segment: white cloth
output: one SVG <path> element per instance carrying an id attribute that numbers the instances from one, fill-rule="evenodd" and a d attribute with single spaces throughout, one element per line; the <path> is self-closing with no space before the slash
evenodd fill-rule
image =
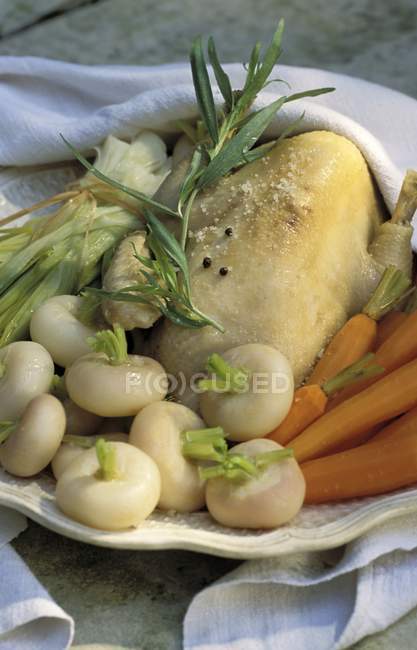
<path id="1" fill-rule="evenodd" d="M 26 519 L 18 513 L 0 506 L 0 650 L 63 650 L 69 647 L 73 637 L 73 623 L 71 618 L 59 607 L 54 602 L 45 590 L 39 583 L 25 564 L 8 543 L 26 528 Z"/>
<path id="2" fill-rule="evenodd" d="M 237 569 L 196 596 L 188 609 L 184 624 L 184 650 L 307 650 L 343 650 L 366 636 L 383 630 L 417 605 L 417 515 L 411 517 L 394 519 L 350 543 L 345 550 L 296 554 L 276 559 L 246 562 Z"/>
<path id="3" fill-rule="evenodd" d="M 417 604 L 417 592 L 414 585 L 417 575 L 417 524 L 417 517 L 390 522 L 349 545 L 343 558 L 330 570 L 322 561 L 329 555 L 317 553 L 267 561 L 246 563 L 226 578 L 198 595 L 189 609 L 185 622 L 185 645 L 187 649 L 237 650 L 300 649 L 322 650 L 344 648 L 367 634 L 382 629 Z M 149 68 L 118 67 L 112 66 L 86 67 L 32 58 L 0 58 L 0 165 L 30 165 L 67 159 L 71 156 L 59 136 L 60 131 L 77 147 L 88 150 L 110 133 L 126 138 L 143 128 L 157 129 L 166 134 L 175 132 L 175 119 L 196 116 L 196 108 L 188 65 L 179 64 Z M 367 82 L 320 70 L 279 66 L 279 75 L 290 82 L 293 92 L 319 86 L 336 86 L 336 93 L 287 105 L 279 114 L 265 135 L 273 136 L 305 110 L 305 117 L 301 130 L 329 129 L 345 135 L 358 145 L 368 161 L 389 209 L 394 207 L 404 171 L 416 164 L 417 122 L 417 102 L 399 93 Z M 27 575 L 21 574 L 20 593 L 23 602 L 30 603 L 39 593 Z M 48 648 L 45 639 L 40 646 L 34 625 L 26 638 L 27 644 L 4 645 L 0 647 Z M 286 92 L 285 86 L 270 85 L 257 102 L 259 108 L 279 93 Z M 19 571 L 12 575 L 0 558 L 1 584 L 14 584 Z M 241 65 L 226 66 L 236 87 L 245 75 Z M 65 638 L 53 637 L 55 650 L 65 648 Z M 9 555 L 6 564 L 15 567 L 16 558 Z M 56 620 L 51 612 L 52 630 Z"/>
<path id="4" fill-rule="evenodd" d="M 175 120 L 196 116 L 196 106 L 188 63 L 153 67 L 82 66 L 28 57 L 1 57 L 0 65 L 0 165 L 24 165 L 68 159 L 72 156 L 59 136 L 61 132 L 78 148 L 87 149 L 99 143 L 109 132 L 125 138 L 143 128 L 158 129 L 166 133 L 176 131 Z M 279 75 L 291 84 L 291 93 L 315 87 L 334 86 L 338 91 L 316 98 L 290 103 L 283 108 L 267 133 L 273 134 L 306 111 L 301 130 L 328 129 L 344 134 L 359 145 L 371 166 L 389 208 L 393 207 L 404 170 L 415 165 L 415 143 L 417 139 L 417 118 L 416 101 L 402 94 L 368 82 L 329 72 L 307 68 L 279 66 Z M 270 101 L 272 96 L 289 92 L 285 85 L 271 84 L 256 103 L 259 107 Z M 245 72 L 240 64 L 231 64 L 226 67 L 236 87 L 243 81 Z"/>

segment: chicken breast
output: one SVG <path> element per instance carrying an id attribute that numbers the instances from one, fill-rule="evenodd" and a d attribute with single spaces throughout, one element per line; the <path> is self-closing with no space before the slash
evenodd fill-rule
<path id="1" fill-rule="evenodd" d="M 352 142 L 331 132 L 317 131 L 296 136 L 278 143 L 266 157 L 245 166 L 203 194 L 192 214 L 188 252 L 194 299 L 198 307 L 223 325 L 225 332 L 221 333 L 209 326 L 196 331 L 181 328 L 165 320 L 156 327 L 151 342 L 151 352 L 164 366 L 168 372 L 177 375 L 182 371 L 188 379 L 195 373 L 203 370 L 209 354 L 250 342 L 258 342 L 274 346 L 290 360 L 297 384 L 302 381 L 326 343 L 350 315 L 360 310 L 377 284 L 383 266 L 372 259 L 369 248 L 385 216 L 383 207 L 362 154 Z"/>

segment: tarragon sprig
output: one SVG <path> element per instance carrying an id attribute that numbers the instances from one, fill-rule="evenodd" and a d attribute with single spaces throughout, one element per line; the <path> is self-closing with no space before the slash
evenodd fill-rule
<path id="1" fill-rule="evenodd" d="M 65 141 L 81 164 L 103 182 L 137 199 L 145 208 L 143 212 L 148 228 L 147 243 L 154 259 L 139 258 L 145 268 L 142 272 L 143 282 L 116 292 L 100 292 L 104 296 L 116 300 L 152 304 L 165 316 L 175 323 L 190 328 L 202 327 L 210 325 L 222 331 L 222 326 L 196 308 L 191 296 L 189 268 L 185 254 L 190 216 L 195 199 L 202 190 L 241 166 L 264 156 L 275 143 L 256 145 L 262 135 L 284 104 L 305 97 L 312 97 L 335 90 L 331 88 L 319 88 L 280 97 L 264 108 L 250 112 L 257 95 L 271 82 L 269 77 L 281 54 L 281 43 L 285 22 L 281 20 L 263 57 L 261 44 L 257 43 L 252 50 L 247 67 L 246 79 L 242 89 L 234 91 L 229 77 L 220 63 L 213 37 L 208 38 L 207 55 L 224 102 L 220 107 L 216 105 L 210 79 L 202 37 L 195 38 L 191 48 L 190 59 L 194 87 L 202 123 L 195 130 L 187 124 L 185 132 L 196 134 L 195 149 L 186 175 L 180 189 L 177 206 L 174 210 L 139 192 L 127 187 L 103 174 L 69 143 Z M 157 212 L 181 220 L 181 233 L 178 241 L 158 218 Z M 299 126 L 299 118 L 286 129 L 280 138 L 285 137 Z"/>

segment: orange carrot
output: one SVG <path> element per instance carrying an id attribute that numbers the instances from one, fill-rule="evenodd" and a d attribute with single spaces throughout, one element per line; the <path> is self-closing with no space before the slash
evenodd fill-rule
<path id="1" fill-rule="evenodd" d="M 293 404 L 288 414 L 282 423 L 272 432 L 267 437 L 283 445 L 285 445 L 301 432 L 309 425 L 321 416 L 325 411 L 328 399 L 326 394 L 319 385 L 314 384 L 300 387 L 295 391 Z"/>
<path id="2" fill-rule="evenodd" d="M 350 439 L 346 441 L 334 449 L 331 454 L 333 454 L 352 449 L 358 447 L 374 440 L 378 434 L 383 428 L 384 426 L 383 424 L 379 424 L 364 432 L 364 433 L 359 436 L 355 437 L 355 440 Z"/>
<path id="3" fill-rule="evenodd" d="M 402 311 L 393 311 L 389 313 L 379 322 L 376 340 L 376 347 L 379 348 L 407 318 L 408 314 Z"/>
<path id="4" fill-rule="evenodd" d="M 316 504 L 379 494 L 389 492 L 410 485 L 417 482 L 417 436 L 407 435 L 398 440 L 394 439 L 371 442 L 355 449 L 310 461 L 300 465 L 306 481 L 306 492 L 305 503 Z"/>
<path id="5" fill-rule="evenodd" d="M 417 438 L 417 407 L 415 407 L 399 418 L 398 418 L 386 426 L 372 438 L 371 442 L 385 441 L 387 440 L 398 439 L 403 436 L 409 435 L 413 435 Z"/>
<path id="6" fill-rule="evenodd" d="M 410 280 L 403 272 L 390 265 L 385 271 L 373 295 L 360 313 L 350 318 L 334 337 L 317 363 L 309 379 L 307 384 L 322 384 L 342 370 L 360 359 L 367 353 L 374 349 L 377 337 L 377 322 L 392 309 L 410 285 Z"/>
<path id="7" fill-rule="evenodd" d="M 410 313 L 406 319 L 379 348 L 375 351 L 375 362 L 379 365 L 385 368 L 385 374 L 389 373 L 417 357 L 417 311 Z M 353 385 L 346 387 L 329 402 L 329 408 L 333 409 L 345 401 L 351 398 L 358 393 L 364 390 L 376 381 L 375 378 L 370 378 L 360 381 Z"/>
<path id="8" fill-rule="evenodd" d="M 329 396 L 338 391 L 343 387 L 364 377 L 382 373 L 384 369 L 377 365 L 371 365 L 371 359 L 374 355 L 370 353 L 355 363 L 346 368 L 320 386 L 315 384 L 302 386 L 295 391 L 293 403 L 288 414 L 281 424 L 273 431 L 267 437 L 281 444 L 285 445 L 298 435 L 308 426 L 320 417 L 325 411 Z"/>
<path id="9" fill-rule="evenodd" d="M 311 375 L 308 380 L 307 384 L 320 384 L 326 381 L 335 375 L 341 370 L 355 362 L 361 358 L 367 353 L 372 350 L 375 344 L 377 335 L 377 326 L 376 321 L 363 313 L 359 313 L 348 320 L 331 341 L 327 347 L 323 355 L 318 361 Z"/>
<path id="10" fill-rule="evenodd" d="M 367 431 L 378 424 L 404 413 L 417 405 L 417 360 L 414 360 L 380 379 L 362 392 L 327 412 L 307 428 L 290 443 L 297 461 L 301 462 L 329 454 L 347 441 L 355 442 Z"/>

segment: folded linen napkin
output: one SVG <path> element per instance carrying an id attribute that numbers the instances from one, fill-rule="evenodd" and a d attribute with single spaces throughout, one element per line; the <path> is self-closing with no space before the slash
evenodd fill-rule
<path id="1" fill-rule="evenodd" d="M 383 630 L 417 605 L 417 515 L 405 518 L 395 518 L 348 544 L 345 550 L 293 554 L 282 558 L 247 562 L 237 569 L 196 596 L 188 609 L 184 624 L 184 650 L 331 650 L 343 650 L 366 636 Z M 390 649 L 382 644 L 377 647 L 381 650 Z"/>
<path id="2" fill-rule="evenodd" d="M 330 570 L 327 565 L 329 554 L 313 553 L 243 564 L 238 570 L 197 596 L 186 617 L 184 633 L 186 649 L 256 650 L 281 648 L 321 650 L 346 647 L 366 635 L 384 628 L 417 604 L 414 584 L 417 569 L 417 517 L 391 521 L 350 544 L 341 560 Z M 196 116 L 196 105 L 188 66 L 179 64 L 156 67 L 81 66 L 33 58 L 0 58 L 0 165 L 30 165 L 68 159 L 70 155 L 58 134 L 62 132 L 78 148 L 89 150 L 109 133 L 127 138 L 142 128 L 157 129 L 166 135 L 175 131 L 175 120 Z M 305 118 L 301 130 L 330 129 L 353 140 L 365 155 L 389 209 L 394 207 L 404 171 L 416 164 L 415 147 L 417 140 L 417 102 L 399 93 L 368 82 L 314 69 L 279 66 L 279 75 L 290 83 L 293 91 L 320 86 L 336 86 L 336 93 L 288 105 L 279 114 L 266 134 L 273 137 L 305 110 Z M 242 80 L 245 73 L 240 65 L 231 64 L 226 67 L 236 87 Z M 258 108 L 268 103 L 282 88 L 272 85 L 258 99 Z M 28 580 L 21 583 L 21 594 L 32 599 L 37 592 Z M 0 572 L 12 586 L 14 580 L 0 555 Z M 45 648 L 33 635 L 33 644 L 19 647 Z M 62 636 L 53 649 L 65 648 L 65 640 Z"/>
<path id="3" fill-rule="evenodd" d="M 55 603 L 33 575 L 26 565 L 7 542 L 10 541 L 26 528 L 26 519 L 18 513 L 0 506 L 0 650 L 64 650 L 69 647 L 73 636 L 73 623 L 71 618 Z"/>

